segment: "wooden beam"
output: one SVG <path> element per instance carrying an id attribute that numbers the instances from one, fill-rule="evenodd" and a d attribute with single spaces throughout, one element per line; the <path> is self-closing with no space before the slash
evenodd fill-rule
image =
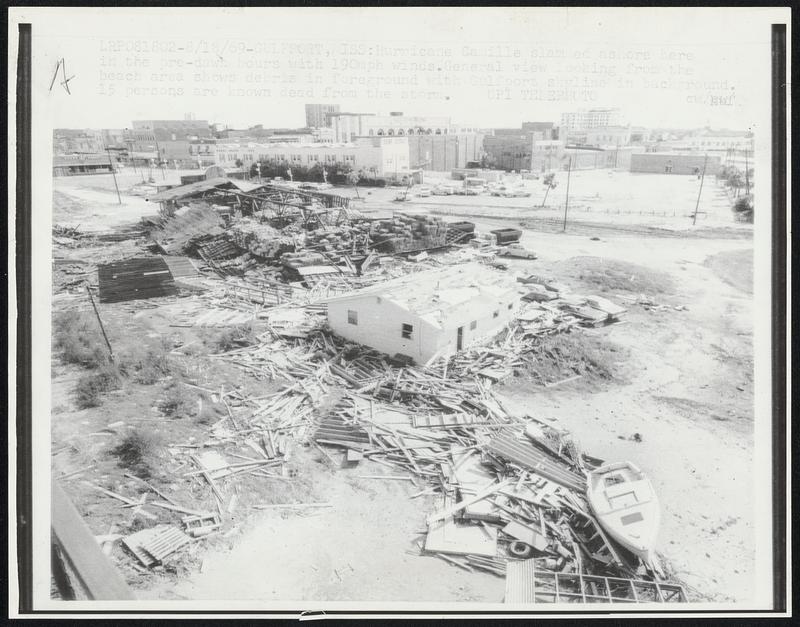
<path id="1" fill-rule="evenodd" d="M 53 481 L 51 495 L 51 518 L 52 540 L 58 548 L 59 552 L 68 563 L 70 570 L 75 573 L 88 598 L 94 600 L 134 600 L 135 596 L 113 564 L 103 552 L 91 532 L 70 500 L 57 482 Z"/>

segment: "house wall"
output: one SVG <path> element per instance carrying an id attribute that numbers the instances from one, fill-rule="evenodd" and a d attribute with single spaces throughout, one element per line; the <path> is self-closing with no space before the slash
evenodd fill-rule
<path id="1" fill-rule="evenodd" d="M 410 356 L 418 363 L 423 364 L 437 354 L 452 354 L 456 352 L 458 327 L 463 326 L 463 348 L 478 344 L 494 336 L 514 319 L 519 308 L 520 300 L 516 291 L 510 290 L 496 304 L 477 300 L 466 304 L 457 312 L 448 316 L 444 324 L 444 329 L 440 329 L 390 301 L 373 294 L 356 297 L 350 300 L 330 302 L 328 306 L 328 323 L 336 334 L 346 339 L 372 347 L 391 356 L 399 353 Z M 412 340 L 403 339 L 401 332 L 403 323 L 414 325 Z M 348 309 L 358 312 L 358 325 L 348 324 Z M 469 328 L 472 321 L 476 321 L 476 329 Z M 494 317 L 493 312 L 498 311 L 498 318 Z"/>
<path id="2" fill-rule="evenodd" d="M 351 300 L 331 302 L 328 305 L 328 323 L 336 334 L 348 340 L 372 347 L 391 356 L 399 353 L 412 357 L 418 364 L 426 361 L 425 355 L 431 354 L 435 351 L 439 341 L 438 330 L 411 313 L 384 298 L 379 300 L 377 295 L 364 295 Z M 413 325 L 412 339 L 408 340 L 402 337 L 402 327 L 404 323 Z M 353 325 L 348 322 L 348 309 L 358 312 L 358 325 Z"/>
<path id="3" fill-rule="evenodd" d="M 430 351 L 427 356 L 426 361 L 437 352 L 448 355 L 457 352 L 457 330 L 459 326 L 463 327 L 463 349 L 483 343 L 495 336 L 514 319 L 519 309 L 520 303 L 519 295 L 514 291 L 510 291 L 495 303 L 477 302 L 472 302 L 456 315 L 447 316 L 444 326 L 444 330 L 439 332 L 439 341 L 435 351 Z M 469 329 L 472 321 L 476 321 L 476 329 Z M 499 315 L 496 319 L 493 314 L 496 310 Z"/>

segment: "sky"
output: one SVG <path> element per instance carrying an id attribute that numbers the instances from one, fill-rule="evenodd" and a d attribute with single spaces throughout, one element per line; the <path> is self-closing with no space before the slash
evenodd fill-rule
<path id="1" fill-rule="evenodd" d="M 649 127 L 753 128 L 769 84 L 769 22 L 784 16 L 775 9 L 719 9 L 437 8 L 122 9 L 42 8 L 20 9 L 14 18 L 34 21 L 34 92 L 54 128 L 126 128 L 133 119 L 182 119 L 188 114 L 237 129 L 260 123 L 268 127 L 299 127 L 305 125 L 305 102 L 334 103 L 349 111 L 449 116 L 454 123 L 484 128 L 517 127 L 524 121 L 560 121 L 561 112 L 594 107 L 620 107 L 624 122 Z"/>

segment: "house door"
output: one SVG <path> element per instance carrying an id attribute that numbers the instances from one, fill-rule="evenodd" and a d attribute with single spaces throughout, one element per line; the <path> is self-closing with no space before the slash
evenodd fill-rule
<path id="1" fill-rule="evenodd" d="M 457 328 L 457 350 L 458 351 L 462 350 L 463 344 L 463 326 Z"/>

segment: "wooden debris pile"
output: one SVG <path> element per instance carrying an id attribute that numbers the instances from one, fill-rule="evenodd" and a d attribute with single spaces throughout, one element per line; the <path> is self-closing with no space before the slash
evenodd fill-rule
<path id="1" fill-rule="evenodd" d="M 371 235 L 372 243 L 375 249 L 381 252 L 392 253 L 401 253 L 442 247 L 447 245 L 447 223 L 440 218 L 423 215 L 413 215 L 401 213 L 396 213 L 393 219 L 376 221 L 372 226 Z"/>
<path id="2" fill-rule="evenodd" d="M 279 257 L 282 253 L 295 250 L 295 244 L 293 238 L 282 234 L 279 230 L 251 219 L 241 218 L 228 231 L 233 242 L 241 248 L 261 258 L 271 259 Z"/>

